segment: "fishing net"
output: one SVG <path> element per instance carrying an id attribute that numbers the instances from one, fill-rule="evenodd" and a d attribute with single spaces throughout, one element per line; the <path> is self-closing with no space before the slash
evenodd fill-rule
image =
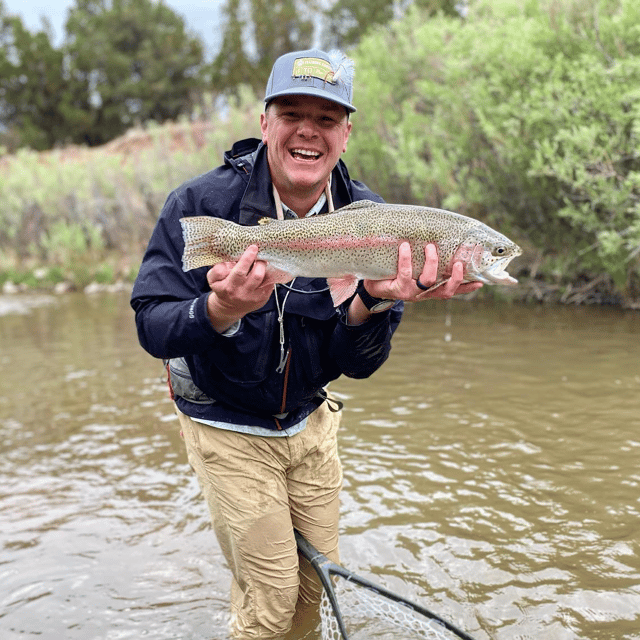
<path id="1" fill-rule="evenodd" d="M 300 553 L 314 568 L 323 586 L 323 591 L 320 608 L 322 640 L 417 640 L 421 638 L 431 640 L 474 640 L 471 636 L 448 621 L 421 605 L 410 601 L 397 594 L 358 575 L 333 562 L 309 543 L 299 531 L 294 530 L 297 546 Z"/>
<path id="2" fill-rule="evenodd" d="M 334 575 L 333 580 L 336 597 L 349 640 L 416 640 L 420 639 L 439 640 L 458 640 L 461 636 L 449 630 L 436 620 L 428 618 L 408 607 L 394 601 L 340 576 Z M 323 590 L 320 609 L 322 640 L 344 640 L 326 590 Z"/>

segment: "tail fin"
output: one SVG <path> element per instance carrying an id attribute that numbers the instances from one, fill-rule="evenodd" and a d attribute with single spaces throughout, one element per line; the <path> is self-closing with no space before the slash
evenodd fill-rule
<path id="1" fill-rule="evenodd" d="M 221 249 L 220 242 L 217 236 L 224 227 L 233 223 L 215 217 L 207 216 L 196 216 L 192 217 L 185 217 L 180 219 L 185 247 L 183 255 L 183 271 L 188 271 L 192 269 L 204 266 L 211 266 L 230 259 Z"/>

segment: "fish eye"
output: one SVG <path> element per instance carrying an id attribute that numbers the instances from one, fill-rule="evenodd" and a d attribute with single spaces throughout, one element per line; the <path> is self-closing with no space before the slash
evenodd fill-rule
<path id="1" fill-rule="evenodd" d="M 501 256 L 505 254 L 506 252 L 506 247 L 502 246 L 498 246 L 493 249 L 492 254 L 492 255 L 497 256 Z"/>

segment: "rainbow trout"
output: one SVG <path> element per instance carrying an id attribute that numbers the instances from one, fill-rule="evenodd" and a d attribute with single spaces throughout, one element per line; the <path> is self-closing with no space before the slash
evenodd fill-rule
<path id="1" fill-rule="evenodd" d="M 243 226 L 211 216 L 186 217 L 181 219 L 184 240 L 183 271 L 229 261 L 237 261 L 247 247 L 253 243 L 259 247 L 258 258 L 268 262 L 265 286 L 288 281 L 298 276 L 327 278 L 334 304 L 339 305 L 353 294 L 359 279 L 379 280 L 393 278 L 397 272 L 398 246 L 405 241 L 411 244 L 413 277 L 418 278 L 425 263 L 424 245 L 435 242 L 439 256 L 438 278 L 431 290 L 449 280 L 454 262 L 463 262 L 465 282 L 479 281 L 488 284 L 513 284 L 518 282 L 504 270 L 511 260 L 522 253 L 520 247 L 482 222 L 450 211 L 417 206 L 358 201 L 328 214 L 282 221 L 266 218 L 257 226 Z"/>

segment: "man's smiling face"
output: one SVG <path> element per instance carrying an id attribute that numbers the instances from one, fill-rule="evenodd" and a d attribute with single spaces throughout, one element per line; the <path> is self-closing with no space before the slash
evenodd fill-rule
<path id="1" fill-rule="evenodd" d="M 294 95 L 274 99 L 261 116 L 262 141 L 267 145 L 267 156 L 273 181 L 284 202 L 291 196 L 298 199 L 307 198 L 317 199 L 327 183 L 328 177 L 346 148 L 352 125 L 349 121 L 344 107 L 323 98 Z"/>

